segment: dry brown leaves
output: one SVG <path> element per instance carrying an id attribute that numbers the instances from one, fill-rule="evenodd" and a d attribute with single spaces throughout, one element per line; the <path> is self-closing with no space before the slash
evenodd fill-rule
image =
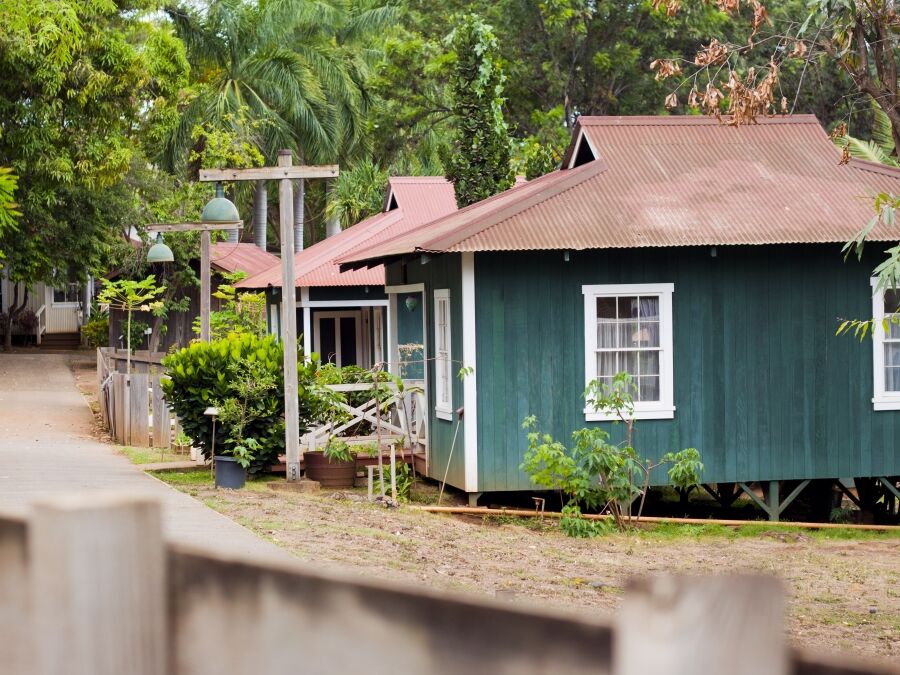
<path id="1" fill-rule="evenodd" d="M 657 11 L 661 9 L 665 9 L 667 16 L 672 18 L 676 14 L 680 6 L 680 0 L 652 0 L 652 6 L 653 10 Z"/>
<path id="2" fill-rule="evenodd" d="M 719 10 L 727 13 L 731 15 L 739 12 L 740 6 L 740 0 L 716 0 L 716 3 Z"/>
<path id="3" fill-rule="evenodd" d="M 671 60 L 658 59 L 653 61 L 650 65 L 650 70 L 656 70 L 655 81 L 661 81 L 667 79 L 668 77 L 681 74 L 682 71 L 679 65 L 675 62 Z"/>
<path id="4" fill-rule="evenodd" d="M 805 58 L 807 53 L 807 47 L 805 43 L 801 40 L 797 40 L 794 44 L 793 50 L 789 53 L 789 58 Z"/>
<path id="5" fill-rule="evenodd" d="M 755 123 L 758 116 L 770 114 L 770 110 L 774 102 L 774 92 L 778 82 L 779 66 L 771 60 L 765 77 L 757 83 L 755 68 L 748 69 L 746 78 L 742 79 L 736 71 L 732 70 L 729 74 L 729 80 L 723 87 L 728 91 L 729 103 L 728 113 L 730 117 L 728 123 L 735 126 Z M 782 110 L 786 109 L 787 101 L 782 100 Z"/>
<path id="6" fill-rule="evenodd" d="M 699 66 L 705 66 L 716 65 L 724 62 L 728 57 L 728 51 L 727 47 L 716 39 L 713 39 L 710 44 L 697 53 L 695 57 L 694 63 Z"/>

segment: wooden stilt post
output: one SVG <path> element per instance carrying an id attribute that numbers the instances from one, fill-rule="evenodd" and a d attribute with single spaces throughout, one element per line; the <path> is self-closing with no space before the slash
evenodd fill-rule
<path id="1" fill-rule="evenodd" d="M 778 522 L 780 517 L 780 485 L 778 480 L 771 480 L 769 483 L 768 492 L 766 496 L 767 499 L 768 513 L 770 521 Z"/>
<path id="2" fill-rule="evenodd" d="M 281 320 L 284 361 L 284 375 L 286 454 L 286 475 L 289 482 L 298 481 L 300 476 L 299 419 L 297 357 L 296 294 L 294 268 L 294 208 L 292 179 L 284 178 L 279 181 L 279 209 L 281 244 L 282 278 L 282 315 Z M 292 155 L 290 150 L 280 150 L 278 157 L 278 167 L 290 167 L 292 163 Z"/>

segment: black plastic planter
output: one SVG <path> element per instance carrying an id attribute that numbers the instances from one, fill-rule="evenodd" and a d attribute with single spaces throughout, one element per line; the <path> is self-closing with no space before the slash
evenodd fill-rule
<path id="1" fill-rule="evenodd" d="M 246 470 L 239 464 L 235 458 L 224 456 L 215 456 L 215 484 L 216 488 L 239 489 L 245 485 L 246 479 Z"/>

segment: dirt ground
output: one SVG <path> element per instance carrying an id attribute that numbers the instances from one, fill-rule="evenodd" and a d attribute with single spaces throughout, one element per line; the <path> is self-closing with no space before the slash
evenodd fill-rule
<path id="1" fill-rule="evenodd" d="M 296 555 L 299 559 L 320 565 L 339 566 L 372 578 L 389 578 L 434 588 L 606 612 L 616 610 L 626 580 L 633 575 L 664 572 L 721 574 L 747 570 L 781 577 L 789 594 L 789 630 L 792 640 L 799 645 L 890 659 L 900 657 L 900 537 L 840 531 L 827 535 L 790 530 L 781 532 L 761 523 L 737 532 L 714 527 L 664 526 L 651 531 L 583 539 L 566 538 L 553 523 L 512 519 L 455 518 L 416 511 L 408 506 L 390 510 L 367 502 L 362 491 L 310 494 L 276 493 L 258 481 L 239 491 L 213 490 L 204 471 L 160 477 Z"/>

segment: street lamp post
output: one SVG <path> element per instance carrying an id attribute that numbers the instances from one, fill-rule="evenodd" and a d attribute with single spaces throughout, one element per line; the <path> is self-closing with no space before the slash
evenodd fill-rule
<path id="1" fill-rule="evenodd" d="M 148 232 L 158 232 L 156 243 L 148 253 L 148 262 L 171 262 L 174 258 L 170 249 L 162 241 L 162 232 L 200 231 L 201 245 L 201 290 L 200 295 L 201 341 L 210 342 L 211 284 L 211 231 L 220 230 L 235 230 L 243 228 L 243 223 L 234 204 L 224 196 L 224 192 L 220 182 L 216 186 L 216 196 L 206 204 L 202 212 L 200 222 L 171 224 L 155 224 L 147 227 Z"/>

